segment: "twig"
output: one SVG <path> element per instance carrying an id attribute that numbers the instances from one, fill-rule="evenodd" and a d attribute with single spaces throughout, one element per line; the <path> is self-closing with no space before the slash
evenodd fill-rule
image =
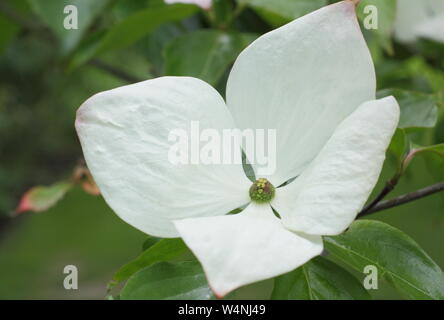
<path id="1" fill-rule="evenodd" d="M 410 202 L 414 201 L 419 199 L 439 192 L 444 191 L 444 181 L 439 183 L 423 188 L 413 192 L 405 194 L 390 200 L 383 201 L 375 205 L 370 209 L 366 211 L 362 211 L 358 214 L 358 218 L 365 216 L 372 213 L 384 210 L 404 204 Z"/>
<path id="2" fill-rule="evenodd" d="M 134 83 L 142 81 L 142 80 L 134 76 L 129 74 L 126 72 L 106 63 L 102 61 L 97 59 L 93 59 L 88 63 L 113 75 L 114 76 L 129 83 Z"/>
<path id="3" fill-rule="evenodd" d="M 380 202 L 392 191 L 393 191 L 397 184 L 399 179 L 399 176 L 395 175 L 392 179 L 387 182 L 385 186 L 380 193 L 376 196 L 374 200 L 373 200 L 363 208 L 360 214 L 364 214 L 369 211 L 373 208 Z"/>

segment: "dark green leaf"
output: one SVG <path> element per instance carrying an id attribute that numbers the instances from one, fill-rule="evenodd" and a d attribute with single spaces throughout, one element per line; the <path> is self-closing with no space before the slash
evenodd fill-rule
<path id="1" fill-rule="evenodd" d="M 196 12 L 197 8 L 195 6 L 178 4 L 176 5 L 170 5 L 162 7 L 149 8 L 145 10 L 139 11 L 129 16 L 121 22 L 111 28 L 105 36 L 101 43 L 98 53 L 106 51 L 125 48 L 132 44 L 156 28 L 164 23 L 182 20 Z"/>
<path id="2" fill-rule="evenodd" d="M 426 94 L 398 89 L 387 89 L 378 91 L 377 96 L 384 97 L 392 95 L 396 98 L 400 106 L 401 112 L 400 120 L 397 128 L 427 128 L 434 127 L 436 123 L 438 110 L 434 96 Z"/>
<path id="3" fill-rule="evenodd" d="M 165 53 L 166 64 L 165 69 L 166 75 L 185 76 L 191 76 L 199 78 L 213 85 L 215 85 L 229 66 L 236 58 L 241 51 L 254 39 L 254 36 L 249 34 L 229 33 L 213 30 L 207 31 L 199 31 L 183 35 L 177 38 L 166 48 Z"/>
<path id="4" fill-rule="evenodd" d="M 167 261 L 171 260 L 183 254 L 188 250 L 184 242 L 180 239 L 163 239 L 150 247 L 145 251 L 138 256 L 137 258 L 121 267 L 115 274 L 113 277 L 113 281 L 117 283 L 121 282 L 127 279 L 135 273 L 144 268 L 158 262 Z"/>
<path id="5" fill-rule="evenodd" d="M 212 299 L 213 295 L 207 283 L 205 275 L 200 264 L 196 261 L 189 262 L 169 263 L 165 262 L 159 263 L 143 269 L 131 277 L 128 281 L 126 285 L 122 290 L 120 296 L 122 300 L 182 300 L 186 299 L 203 300 Z"/>
<path id="6" fill-rule="evenodd" d="M 142 10 L 130 15 L 120 22 L 112 27 L 100 38 L 88 39 L 87 43 L 81 53 L 74 56 L 70 64 L 70 68 L 76 67 L 86 62 L 93 57 L 101 53 L 124 48 L 129 46 L 139 40 L 164 23 L 182 20 L 196 12 L 197 8 L 191 5 L 186 5 L 178 4 L 176 5 L 171 5 L 155 7 Z"/>
<path id="7" fill-rule="evenodd" d="M 162 240 L 161 238 L 153 237 L 149 236 L 144 242 L 142 246 L 143 251 L 144 251 L 151 247 L 155 244 Z"/>
<path id="8" fill-rule="evenodd" d="M 275 286 L 272 295 L 272 299 L 299 300 L 360 300 L 369 299 L 370 296 L 357 279 L 346 270 L 334 263 L 322 257 L 317 257 L 295 270 L 284 275 L 280 276 L 275 279 Z"/>
<path id="9" fill-rule="evenodd" d="M 409 237 L 401 231 L 382 222 L 366 220 L 360 220 L 353 223 L 348 231 L 341 235 L 332 237 L 324 237 L 324 242 L 327 250 L 341 260 L 362 273 L 366 265 L 375 265 L 378 269 L 379 275 L 383 276 L 408 298 L 413 299 L 444 299 L 444 274 L 436 263 Z"/>

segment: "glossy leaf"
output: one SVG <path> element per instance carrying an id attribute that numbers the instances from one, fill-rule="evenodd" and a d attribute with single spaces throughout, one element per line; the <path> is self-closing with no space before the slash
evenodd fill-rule
<path id="1" fill-rule="evenodd" d="M 438 110 L 434 96 L 422 93 L 409 91 L 398 89 L 386 89 L 384 90 L 378 91 L 377 96 L 382 97 L 393 95 L 397 100 L 401 109 L 400 122 L 399 120 L 398 128 L 408 129 L 409 128 L 430 128 L 436 126 Z"/>
<path id="2" fill-rule="evenodd" d="M 401 231 L 382 222 L 367 220 L 360 220 L 354 222 L 348 231 L 341 235 L 330 237 L 324 237 L 324 242 L 327 250 L 336 257 L 360 272 L 368 265 L 373 265 L 377 267 L 379 276 L 383 276 L 387 280 L 406 297 L 412 299 L 444 299 L 444 274 L 436 263 L 409 237 Z"/>
<path id="3" fill-rule="evenodd" d="M 229 33 L 213 30 L 207 31 L 199 31 L 183 35 L 177 38 L 166 48 L 165 53 L 166 64 L 165 69 L 166 75 L 183 76 L 191 76 L 199 78 L 211 84 L 215 85 L 229 66 L 235 60 L 238 54 L 256 37 L 250 34 Z"/>
<path id="4" fill-rule="evenodd" d="M 18 208 L 16 209 L 16 213 L 20 213 L 28 211 L 38 212 L 45 211 L 56 204 L 60 200 L 65 196 L 66 192 L 70 190 L 72 186 L 71 182 L 64 181 L 48 186 L 38 186 L 31 189 L 24 194 L 21 199 Z"/>
<path id="5" fill-rule="evenodd" d="M 301 267 L 291 272 L 276 278 L 274 288 L 271 299 L 300 300 L 365 300 L 370 298 L 370 296 L 357 279 L 346 270 L 334 263 L 322 257 L 318 257 L 313 259 Z"/>
<path id="6" fill-rule="evenodd" d="M 207 283 L 205 275 L 200 264 L 196 261 L 187 262 L 171 263 L 163 262 L 144 268 L 130 278 L 125 286 L 122 290 L 120 296 L 122 300 L 179 300 L 190 299 L 201 300 L 212 299 L 213 295 Z"/>
<path id="7" fill-rule="evenodd" d="M 123 266 L 117 271 L 113 277 L 113 281 L 117 283 L 126 280 L 135 273 L 144 268 L 158 262 L 167 261 L 171 260 L 183 254 L 188 250 L 184 242 L 180 239 L 164 239 L 156 243 L 151 246 L 136 258 Z"/>

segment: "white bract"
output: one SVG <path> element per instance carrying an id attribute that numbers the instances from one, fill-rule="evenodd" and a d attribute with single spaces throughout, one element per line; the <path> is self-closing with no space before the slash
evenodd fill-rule
<path id="1" fill-rule="evenodd" d="M 400 42 L 409 43 L 416 41 L 419 38 L 424 38 L 440 42 L 444 42 L 444 0 L 397 0 L 397 7 L 395 29 L 395 36 Z"/>
<path id="2" fill-rule="evenodd" d="M 211 287 L 219 297 L 240 286 L 289 272 L 323 251 L 322 235 L 338 235 L 349 226 L 365 203 L 379 176 L 387 148 L 398 122 L 399 108 L 393 96 L 376 100 L 374 67 L 351 1 L 344 1 L 320 9 L 260 37 L 242 52 L 234 64 L 228 80 L 225 102 L 215 89 L 201 80 L 187 77 L 163 77 L 126 86 L 100 93 L 87 100 L 78 111 L 76 125 L 87 163 L 106 201 L 123 220 L 148 234 L 160 237 L 181 237 L 201 262 Z M 168 161 L 168 133 L 175 128 L 188 129 L 190 121 L 199 121 L 201 129 L 209 128 L 221 130 L 228 128 L 277 129 L 277 168 L 272 175 L 264 177 L 276 187 L 274 199 L 264 204 L 251 201 L 249 191 L 252 184 L 239 164 L 175 165 Z M 240 214 L 225 215 L 232 209 L 247 206 Z M 276 217 L 271 208 L 276 210 L 281 218 Z M 293 182 L 280 186 L 295 177 Z"/>
<path id="3" fill-rule="evenodd" d="M 207 10 L 211 7 L 212 1 L 213 0 L 163 0 L 168 4 L 181 3 L 190 4 L 194 4 L 206 10 Z"/>

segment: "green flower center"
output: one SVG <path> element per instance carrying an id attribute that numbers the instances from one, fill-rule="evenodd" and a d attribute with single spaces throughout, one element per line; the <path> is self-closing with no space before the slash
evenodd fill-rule
<path id="1" fill-rule="evenodd" d="M 275 194 L 275 188 L 268 180 L 264 178 L 259 178 L 261 179 L 256 180 L 250 188 L 249 191 L 250 198 L 254 201 L 259 203 L 270 202 L 273 198 Z"/>

